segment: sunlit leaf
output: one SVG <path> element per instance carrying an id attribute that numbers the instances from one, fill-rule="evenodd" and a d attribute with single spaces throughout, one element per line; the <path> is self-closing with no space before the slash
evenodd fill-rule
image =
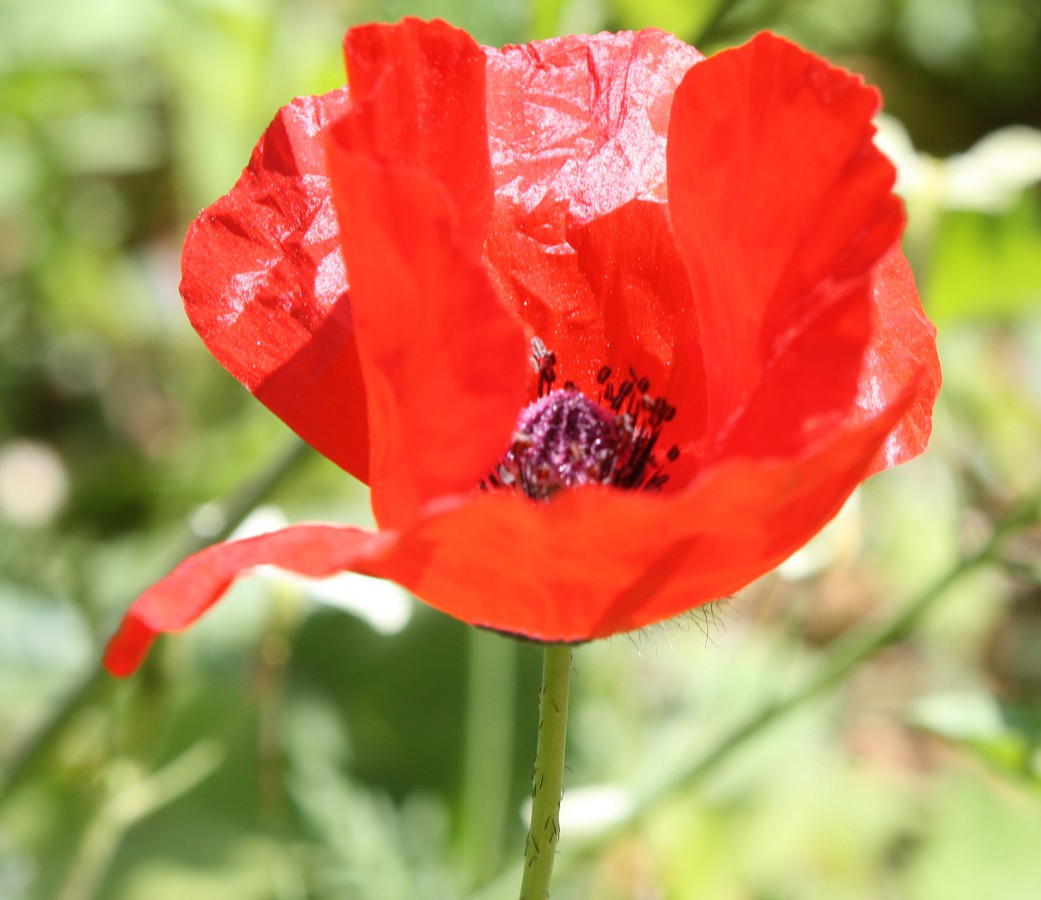
<path id="1" fill-rule="evenodd" d="M 995 214 L 982 212 L 950 211 L 940 221 L 924 289 L 927 307 L 937 320 L 972 318 L 1007 319 L 1036 311 L 1041 303 L 1041 197 L 1035 192 L 1026 193 L 1005 212 Z"/>
<path id="2" fill-rule="evenodd" d="M 1041 704 L 1009 704 L 983 693 L 958 693 L 933 694 L 916 704 L 910 719 L 915 725 L 966 749 L 1009 777 L 1041 786 L 1041 755 L 1037 752 L 1041 746 Z"/>

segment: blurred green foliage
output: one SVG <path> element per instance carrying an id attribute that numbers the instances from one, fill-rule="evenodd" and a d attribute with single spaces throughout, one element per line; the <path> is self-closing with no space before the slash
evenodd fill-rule
<path id="1" fill-rule="evenodd" d="M 1035 512 L 1006 531 L 991 558 L 954 579 L 922 618 L 809 702 L 775 713 L 745 741 L 726 738 L 810 678 L 864 622 L 884 622 L 991 537 L 1014 508 L 1041 492 L 1041 10 L 1035 0 L 644 0 L 515 0 L 492 7 L 447 0 L 97 0 L 0 0 L 0 768 L 0 898 L 434 898 L 515 896 L 535 726 L 538 650 L 469 629 L 418 606 L 399 631 L 342 611 L 302 586 L 265 578 L 244 584 L 192 633 L 167 642 L 138 678 L 121 684 L 95 674 L 100 644 L 133 594 L 190 549 L 237 525 L 260 499 L 292 518 L 365 519 L 365 493 L 315 454 L 294 452 L 291 436 L 212 361 L 183 319 L 176 290 L 179 243 L 193 214 L 229 187 L 279 103 L 342 83 L 339 38 L 349 24 L 410 14 L 445 17 L 495 45 L 568 31 L 652 25 L 672 29 L 710 53 L 769 26 L 864 74 L 883 88 L 910 218 L 907 245 L 929 311 L 940 324 L 945 380 L 933 447 L 924 459 L 873 480 L 822 538 L 796 561 L 724 605 L 636 636 L 578 649 L 563 845 L 553 897 L 723 900 L 1032 897 L 1041 881 L 1041 533 Z"/>

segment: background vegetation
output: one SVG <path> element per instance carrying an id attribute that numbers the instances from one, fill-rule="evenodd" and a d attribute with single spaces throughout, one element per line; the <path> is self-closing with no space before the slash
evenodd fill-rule
<path id="1" fill-rule="evenodd" d="M 768 578 L 699 616 L 577 650 L 565 828 L 554 897 L 727 900 L 1030 899 L 1041 882 L 1041 535 L 1041 132 L 1041 7 L 1033 0 L 516 0 L 485 6 L 454 0 L 91 0 L 0 0 L 0 871 L 0 898 L 107 899 L 514 898 L 524 828 L 520 812 L 534 744 L 538 651 L 471 629 L 371 585 L 304 586 L 273 576 L 253 579 L 189 635 L 166 641 L 140 677 L 121 683 L 97 674 L 98 651 L 131 597 L 191 548 L 273 516 L 365 521 L 366 493 L 295 439 L 212 360 L 183 319 L 177 293 L 179 243 L 192 216 L 230 186 L 278 104 L 341 84 L 340 37 L 348 24 L 403 15 L 444 16 L 492 45 L 559 33 L 651 25 L 672 29 L 709 53 L 770 27 L 866 75 L 886 93 L 885 140 L 898 160 L 912 222 L 906 240 L 927 308 L 940 327 L 945 379 L 931 451 L 913 464 L 871 480 L 820 540 Z"/>

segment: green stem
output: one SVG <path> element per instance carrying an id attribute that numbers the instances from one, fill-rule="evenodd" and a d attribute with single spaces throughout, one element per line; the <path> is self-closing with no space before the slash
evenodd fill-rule
<path id="1" fill-rule="evenodd" d="M 126 784 L 119 786 L 107 785 L 101 806 L 88 826 L 59 895 L 59 900 L 92 900 L 99 895 L 107 873 L 128 830 L 138 822 L 186 794 L 216 770 L 224 759 L 223 750 L 216 742 L 204 739 L 191 747 L 179 757 L 152 775 L 138 779 L 134 774 Z"/>
<path id="2" fill-rule="evenodd" d="M 963 558 L 923 591 L 891 620 L 864 635 L 857 636 L 840 646 L 823 666 L 798 689 L 780 700 L 766 703 L 730 731 L 707 752 L 687 766 L 668 774 L 654 789 L 640 796 L 628 815 L 590 840 L 576 846 L 568 858 L 574 862 L 619 836 L 666 798 L 695 784 L 754 737 L 799 708 L 805 703 L 837 686 L 851 672 L 881 649 L 904 637 L 953 585 L 972 572 L 1000 559 L 1000 546 L 1008 536 L 1037 523 L 1041 514 L 1041 494 L 1034 494 L 995 525 L 990 537 L 979 549 Z M 505 895 L 508 880 L 515 880 L 516 870 L 512 870 L 473 896 L 470 900 L 491 900 Z"/>
<path id="3" fill-rule="evenodd" d="M 547 644 L 545 648 L 539 710 L 540 715 L 536 755 L 532 779 L 533 783 L 531 822 L 525 846 L 524 863 L 520 900 L 547 900 L 556 850 L 560 835 L 559 812 L 562 795 L 571 661 L 571 646 L 564 644 Z"/>
<path id="4" fill-rule="evenodd" d="M 514 741 L 515 688 L 518 647 L 516 640 L 491 631 L 471 627 L 467 629 L 469 667 L 467 683 L 467 712 L 461 811 L 460 846 L 467 862 L 469 885 L 476 886 L 482 884 L 499 871 L 508 813 Z"/>

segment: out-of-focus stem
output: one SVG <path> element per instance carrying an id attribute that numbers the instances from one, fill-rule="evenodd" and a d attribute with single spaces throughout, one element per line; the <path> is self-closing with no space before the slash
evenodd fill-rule
<path id="1" fill-rule="evenodd" d="M 471 886 L 479 885 L 500 871 L 510 785 L 512 779 L 516 673 L 518 648 L 515 640 L 496 633 L 475 628 L 468 628 L 468 645 L 467 700 L 460 844 L 469 869 L 468 879 Z"/>
<path id="2" fill-rule="evenodd" d="M 59 896 L 59 900 L 94 900 L 102 886 L 106 875 L 128 829 L 139 821 L 188 792 L 215 770 L 224 759 L 223 750 L 214 742 L 205 739 L 193 746 L 164 768 L 141 780 L 133 780 L 109 792 L 87 829 Z"/>

